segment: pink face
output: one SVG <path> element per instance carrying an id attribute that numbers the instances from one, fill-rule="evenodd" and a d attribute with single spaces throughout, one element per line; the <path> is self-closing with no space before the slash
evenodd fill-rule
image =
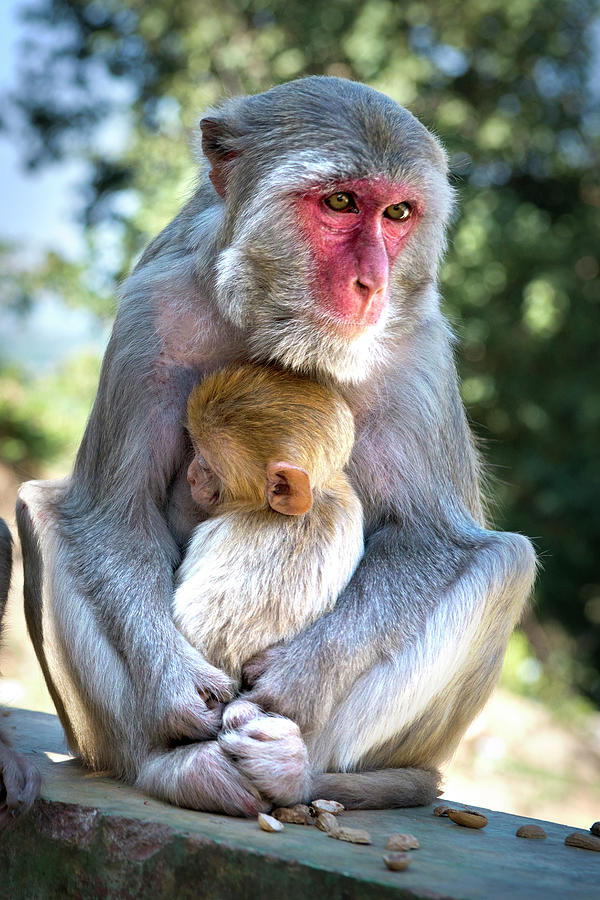
<path id="1" fill-rule="evenodd" d="M 314 257 L 317 294 L 325 312 L 342 326 L 367 327 L 377 323 L 388 301 L 390 269 L 420 219 L 420 205 L 413 189 L 381 179 L 364 179 L 340 183 L 334 193 L 315 190 L 297 199 L 300 225 L 307 237 Z"/>

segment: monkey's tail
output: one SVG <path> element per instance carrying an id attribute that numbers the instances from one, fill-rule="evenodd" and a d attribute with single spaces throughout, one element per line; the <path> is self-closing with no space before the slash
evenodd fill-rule
<path id="1" fill-rule="evenodd" d="M 436 770 L 413 768 L 375 770 L 357 773 L 315 773 L 311 787 L 312 798 L 334 799 L 341 803 L 348 809 L 378 809 L 429 805 L 440 793 L 440 773 Z"/>

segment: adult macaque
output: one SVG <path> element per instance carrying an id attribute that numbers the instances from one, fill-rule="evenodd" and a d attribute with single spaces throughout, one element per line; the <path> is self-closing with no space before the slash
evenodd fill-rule
<path id="1" fill-rule="evenodd" d="M 24 757 L 10 747 L 6 737 L 0 728 L 0 832 L 15 818 L 29 810 L 38 795 L 40 787 L 40 776 L 38 770 Z M 12 541 L 9 529 L 3 519 L 0 519 L 0 639 L 2 634 L 2 622 L 10 585 L 12 565 Z"/>
<path id="2" fill-rule="evenodd" d="M 23 488 L 18 513 L 26 566 L 26 607 L 30 632 L 67 735 L 88 765 L 112 771 L 158 796 L 193 808 L 252 813 L 268 802 L 330 795 L 350 806 L 374 807 L 426 803 L 437 793 L 437 767 L 449 756 L 496 682 L 508 639 L 530 592 L 535 568 L 533 548 L 523 536 L 487 530 L 480 500 L 478 463 L 460 401 L 448 327 L 440 311 L 436 280 L 452 203 L 445 155 L 436 139 L 407 111 L 369 87 L 341 79 L 312 77 L 276 87 L 262 95 L 229 100 L 201 120 L 202 145 L 208 166 L 191 201 L 150 245 L 125 285 L 93 410 L 71 477 L 62 483 L 33 483 Z M 219 708 L 202 697 L 228 698 L 230 682 L 181 636 L 172 619 L 173 573 L 198 517 L 185 478 L 192 454 L 184 429 L 186 399 L 192 387 L 207 372 L 241 360 L 269 361 L 337 387 L 355 415 L 356 438 L 348 473 L 364 508 L 365 554 L 336 606 L 283 645 L 268 649 L 247 668 L 251 702 L 292 719 L 225 720 L 227 740 L 206 740 L 219 729 Z"/>
<path id="3" fill-rule="evenodd" d="M 333 607 L 338 596 L 348 583 L 363 552 L 362 507 L 343 470 L 349 459 L 355 437 L 352 412 L 339 394 L 307 379 L 277 369 L 247 365 L 223 370 L 208 376 L 190 393 L 187 424 L 195 454 L 187 472 L 193 498 L 212 517 L 197 526 L 178 572 L 173 607 L 175 623 L 189 641 L 213 665 L 222 669 L 239 682 L 244 661 L 271 645 L 289 639 Z"/>

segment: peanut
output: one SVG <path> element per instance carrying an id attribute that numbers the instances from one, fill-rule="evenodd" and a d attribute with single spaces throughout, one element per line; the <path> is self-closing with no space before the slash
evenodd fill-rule
<path id="1" fill-rule="evenodd" d="M 336 817 L 332 814 L 328 812 L 320 812 L 314 820 L 316 825 L 319 830 L 329 833 L 337 830 L 339 826 Z"/>
<path id="2" fill-rule="evenodd" d="M 404 851 L 416 849 L 419 849 L 419 841 L 414 835 L 397 833 L 389 836 L 386 845 L 386 850 L 397 851 Z"/>
<path id="3" fill-rule="evenodd" d="M 382 857 L 387 868 L 393 871 L 401 871 L 407 869 L 411 862 L 411 856 L 407 853 L 398 853 L 394 852 Z"/>
<path id="4" fill-rule="evenodd" d="M 515 835 L 522 838 L 537 839 L 544 839 L 548 836 L 542 827 L 535 825 L 524 825 L 519 827 Z"/>
<path id="5" fill-rule="evenodd" d="M 297 804 L 291 807 L 281 807 L 274 810 L 271 815 L 279 821 L 287 824 L 312 825 L 314 820 L 307 805 L 301 804 Z"/>
<path id="6" fill-rule="evenodd" d="M 329 837 L 353 843 L 364 844 L 371 844 L 371 837 L 369 833 L 363 829 L 347 828 L 338 827 L 335 831 L 328 832 Z"/>
<path id="7" fill-rule="evenodd" d="M 278 832 L 284 830 L 284 824 L 271 816 L 263 813 L 258 813 L 258 822 L 261 829 L 268 832 Z"/>
<path id="8" fill-rule="evenodd" d="M 468 828 L 479 829 L 485 827 L 488 823 L 488 819 L 483 815 L 475 811 L 464 809 L 463 810 L 449 809 L 448 812 L 448 817 L 457 824 Z"/>
<path id="9" fill-rule="evenodd" d="M 566 837 L 565 842 L 566 845 L 600 852 L 600 838 L 589 833 L 576 832 Z"/>
<path id="10" fill-rule="evenodd" d="M 335 815 L 337 815 L 345 809 L 345 808 L 342 804 L 332 800 L 317 799 L 311 802 L 311 807 L 318 812 L 326 812 Z"/>

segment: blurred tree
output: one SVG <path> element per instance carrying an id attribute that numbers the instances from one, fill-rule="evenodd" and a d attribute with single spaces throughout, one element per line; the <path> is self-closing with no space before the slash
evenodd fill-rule
<path id="1" fill-rule="evenodd" d="M 365 80 L 411 108 L 447 145 L 461 205 L 442 278 L 447 310 L 462 342 L 460 362 L 465 400 L 490 462 L 499 524 L 534 536 L 543 564 L 538 590 L 539 610 L 544 621 L 560 620 L 571 634 L 575 678 L 587 693 L 600 702 L 600 482 L 597 465 L 600 413 L 598 325 L 600 294 L 600 187 L 594 172 L 600 132 L 600 24 L 596 0 L 444 0 L 440 3 L 338 0 L 330 5 L 314 0 L 177 0 L 37 0 L 27 6 L 28 37 L 21 54 L 20 88 L 4 120 L 22 132 L 24 155 L 30 167 L 77 154 L 90 162 L 84 217 L 92 246 L 105 249 L 93 256 L 107 283 L 121 277 L 144 242 L 170 218 L 190 190 L 194 171 L 185 145 L 199 111 L 228 93 L 253 92 L 303 74 L 334 74 Z"/>

